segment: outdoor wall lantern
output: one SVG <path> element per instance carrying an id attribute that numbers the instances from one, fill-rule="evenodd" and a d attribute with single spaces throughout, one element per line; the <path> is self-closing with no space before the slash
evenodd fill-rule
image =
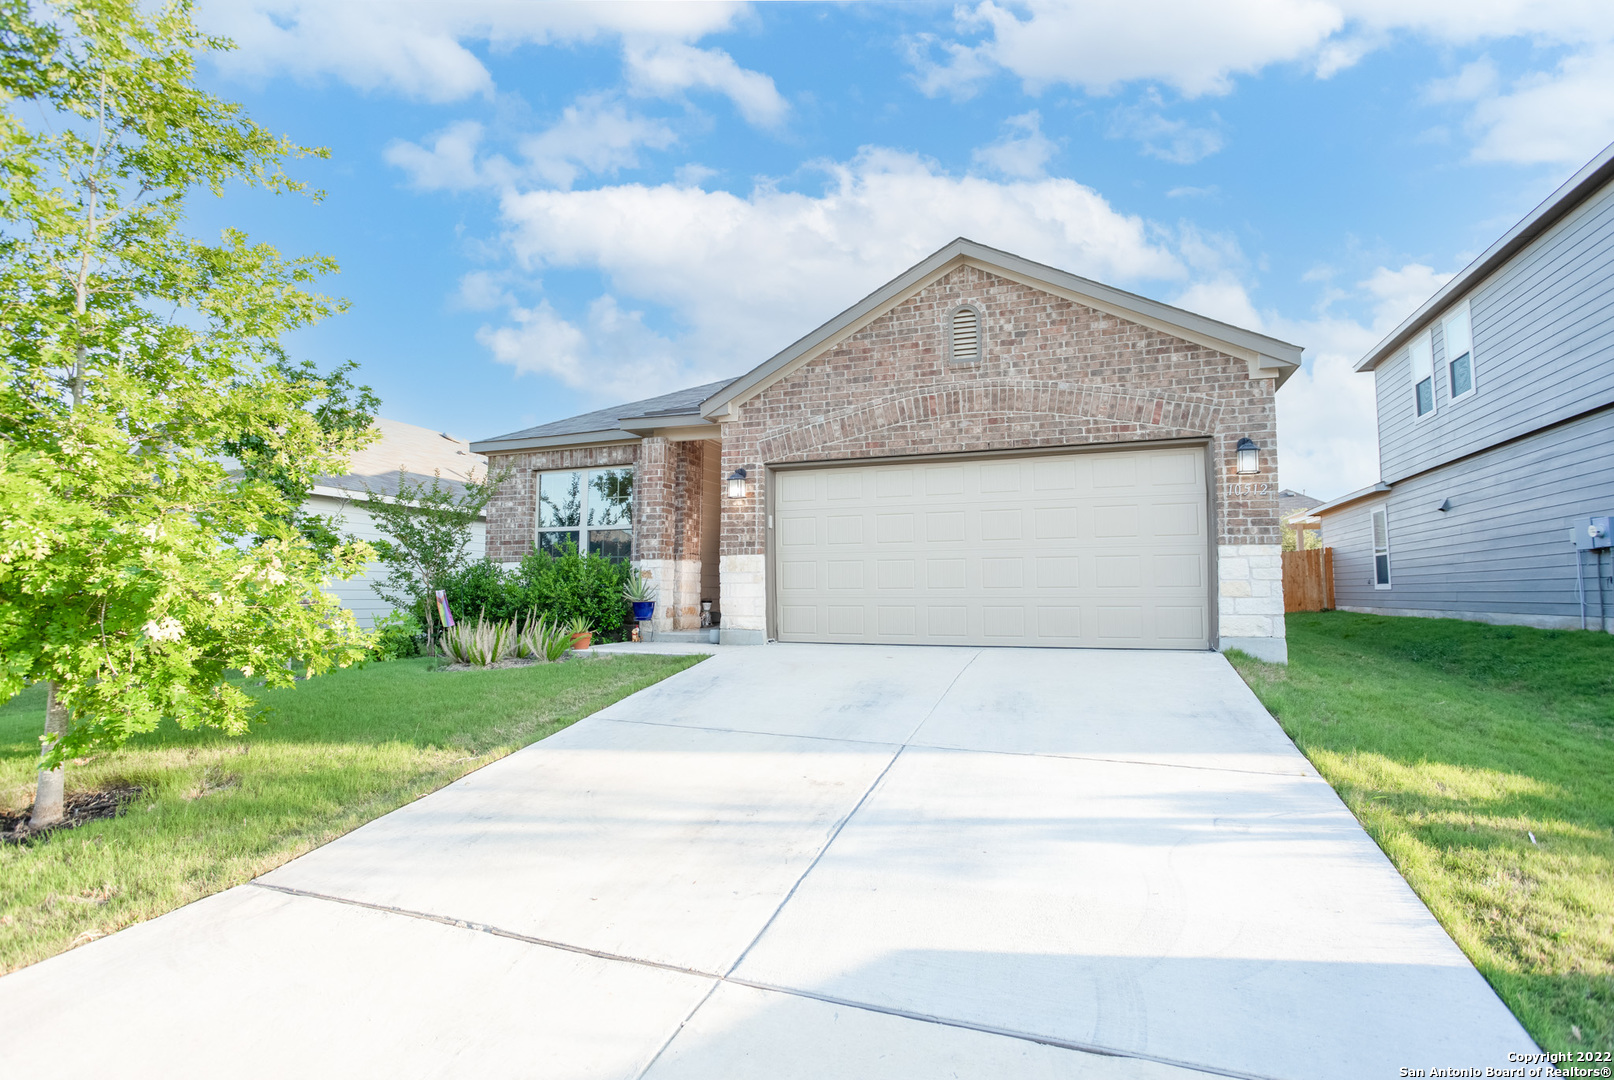
<path id="1" fill-rule="evenodd" d="M 733 499 L 742 499 L 746 497 L 747 489 L 747 473 L 743 467 L 734 471 L 727 479 L 727 497 Z"/>
<path id="2" fill-rule="evenodd" d="M 1237 445 L 1237 473 L 1242 474 L 1254 474 L 1260 472 L 1259 457 L 1259 449 L 1256 443 L 1247 437 L 1243 437 Z"/>

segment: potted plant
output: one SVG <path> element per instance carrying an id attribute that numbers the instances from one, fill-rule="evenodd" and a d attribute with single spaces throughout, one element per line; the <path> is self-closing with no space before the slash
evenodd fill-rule
<path id="1" fill-rule="evenodd" d="M 567 631 L 571 638 L 572 648 L 579 651 L 589 649 L 592 643 L 592 628 L 585 618 L 578 616 L 568 624 Z"/>
<path id="2" fill-rule="evenodd" d="M 632 605 L 634 620 L 643 622 L 652 618 L 655 604 L 658 597 L 658 589 L 647 577 L 636 577 L 630 579 L 623 591 L 624 598 Z"/>

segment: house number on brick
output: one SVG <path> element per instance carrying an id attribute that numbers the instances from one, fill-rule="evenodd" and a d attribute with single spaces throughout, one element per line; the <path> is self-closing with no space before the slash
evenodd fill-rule
<path id="1" fill-rule="evenodd" d="M 1271 490 L 1271 484 L 1266 482 L 1260 483 L 1236 483 L 1229 486 L 1229 495 L 1242 496 L 1267 495 Z"/>

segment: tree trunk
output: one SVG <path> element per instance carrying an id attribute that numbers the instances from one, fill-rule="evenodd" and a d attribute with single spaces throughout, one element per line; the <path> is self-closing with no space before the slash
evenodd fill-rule
<path id="1" fill-rule="evenodd" d="M 65 763 L 51 770 L 39 769 L 35 799 L 28 827 L 35 829 L 59 823 L 64 817 Z M 47 753 L 68 730 L 69 716 L 67 708 L 58 701 L 56 684 L 52 682 L 47 685 L 46 715 L 42 753 Z"/>
<path id="2" fill-rule="evenodd" d="M 428 643 L 430 654 L 434 659 L 437 655 L 437 644 L 435 632 L 435 598 L 434 594 L 429 593 L 425 608 Z"/>

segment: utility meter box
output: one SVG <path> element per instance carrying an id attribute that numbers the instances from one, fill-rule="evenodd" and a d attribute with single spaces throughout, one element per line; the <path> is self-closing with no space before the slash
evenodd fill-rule
<path id="1" fill-rule="evenodd" d="M 1595 516 L 1577 521 L 1573 529 L 1573 541 L 1576 548 L 1582 550 L 1598 550 L 1614 548 L 1614 515 L 1608 516 Z"/>

